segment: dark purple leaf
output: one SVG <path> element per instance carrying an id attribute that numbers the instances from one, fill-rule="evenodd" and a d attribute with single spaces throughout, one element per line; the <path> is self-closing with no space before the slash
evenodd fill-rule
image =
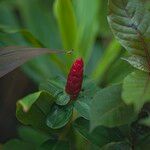
<path id="1" fill-rule="evenodd" d="M 37 56 L 44 54 L 54 54 L 65 53 L 65 51 L 59 50 L 61 51 L 55 50 L 50 50 L 46 48 L 33 48 L 22 46 L 11 46 L 7 47 L 1 47 L 0 50 L 0 77 L 1 77 L 15 69 L 23 64 L 29 60 Z"/>

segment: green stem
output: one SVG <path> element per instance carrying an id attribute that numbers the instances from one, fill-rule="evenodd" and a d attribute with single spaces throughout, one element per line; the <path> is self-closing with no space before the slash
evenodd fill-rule
<path id="1" fill-rule="evenodd" d="M 92 74 L 92 77 L 97 81 L 101 82 L 106 72 L 112 64 L 116 58 L 120 55 L 121 49 L 121 45 L 115 40 L 113 40 L 109 45 L 105 52 L 104 53 L 102 57 L 102 59 L 100 59 L 100 60 L 97 64 L 95 69 Z"/>

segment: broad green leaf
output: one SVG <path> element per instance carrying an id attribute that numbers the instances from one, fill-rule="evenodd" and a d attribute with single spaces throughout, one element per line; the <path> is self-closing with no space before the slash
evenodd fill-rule
<path id="1" fill-rule="evenodd" d="M 108 143 L 113 142 L 115 142 L 120 141 L 124 139 L 124 137 L 118 128 L 109 128 L 102 126 L 98 126 L 94 131 L 90 132 L 90 130 L 89 121 L 86 120 L 82 118 L 78 118 L 74 123 L 73 125 L 76 130 L 85 138 L 90 142 L 95 145 L 99 147 L 99 148 L 103 146 Z"/>
<path id="2" fill-rule="evenodd" d="M 53 129 L 58 129 L 66 125 L 70 120 L 73 113 L 73 107 L 70 105 L 66 106 L 62 106 L 54 105 L 50 110 L 48 114 L 46 122 L 47 126 Z"/>
<path id="3" fill-rule="evenodd" d="M 90 105 L 89 103 L 90 103 L 89 100 L 90 99 L 80 98 L 78 99 L 77 100 L 74 104 L 75 109 L 76 109 L 79 114 L 79 116 L 81 116 L 88 120 L 89 120 Z M 88 102 L 84 102 L 87 100 Z"/>
<path id="4" fill-rule="evenodd" d="M 18 132 L 19 138 L 25 142 L 31 143 L 37 147 L 39 146 L 44 142 L 50 138 L 50 136 L 38 130 L 36 130 L 30 127 L 22 126 L 20 128 L 19 126 Z"/>
<path id="5" fill-rule="evenodd" d="M 67 94 L 66 93 L 64 89 L 66 83 L 64 82 L 66 82 L 65 79 L 59 77 L 55 77 L 57 78 L 50 79 L 46 81 L 40 85 L 40 90 L 44 90 L 46 91 L 54 97 L 55 97 L 55 103 L 59 105 L 66 105 L 70 100 L 70 96 Z"/>
<path id="6" fill-rule="evenodd" d="M 17 102 L 16 116 L 18 120 L 22 123 L 26 125 L 30 125 L 34 127 L 39 129 L 46 130 L 48 129 L 46 125 L 46 118 L 48 114 L 49 110 L 51 107 L 54 101 L 54 98 L 50 95 L 48 93 L 41 91 L 34 93 L 25 97 Z M 49 128 L 48 132 L 50 130 Z"/>
<path id="7" fill-rule="evenodd" d="M 122 83 L 124 79 L 129 73 L 133 72 L 134 68 L 130 65 L 121 59 L 120 58 L 114 63 L 113 64 L 109 69 L 107 73 L 106 75 L 105 73 L 106 82 L 105 80 L 106 84 L 106 85 L 110 85 L 118 83 Z M 124 55 L 120 55 L 123 57 L 124 57 Z"/>
<path id="8" fill-rule="evenodd" d="M 72 4 L 73 3 L 69 0 L 55 0 L 54 7 L 54 12 L 59 26 L 62 38 L 63 43 L 63 47 L 66 49 L 71 49 L 75 48 L 74 45 L 75 45 L 77 32 L 77 27 L 76 20 Z"/>
<path id="9" fill-rule="evenodd" d="M 27 149 L 31 150 L 35 150 L 34 144 L 33 146 L 31 143 L 24 142 L 20 140 L 16 139 L 14 139 L 7 142 L 7 143 L 3 145 L 2 149 L 5 150 L 21 150 L 19 149 L 23 150 L 27 150 Z"/>
<path id="10" fill-rule="evenodd" d="M 133 54 L 139 55 L 143 55 L 147 57 L 147 61 L 149 59 L 149 55 L 150 51 L 149 46 L 150 48 L 150 13 L 149 11 L 145 9 L 144 5 L 141 0 L 109 0 L 109 10 L 108 21 L 115 36 L 119 41 L 127 50 Z"/>
<path id="11" fill-rule="evenodd" d="M 37 150 L 70 150 L 70 146 L 69 142 L 65 141 L 59 141 L 51 139 L 49 140 L 48 140 L 42 144 L 40 148 Z"/>
<path id="12" fill-rule="evenodd" d="M 90 110 L 91 105 L 92 101 L 93 98 L 95 94 L 99 89 L 95 83 L 95 82 L 89 79 L 86 79 L 85 77 L 83 84 L 82 90 L 79 95 L 77 99 L 74 103 L 74 107 L 77 111 L 80 114 L 78 115 L 84 117 L 84 118 L 89 120 Z"/>
<path id="13" fill-rule="evenodd" d="M 36 130 L 30 127 L 20 126 L 22 127 L 19 127 L 18 133 L 19 139 L 12 139 L 4 144 L 3 148 L 5 149 L 3 150 L 21 150 L 19 149 L 27 150 L 25 149 L 34 150 L 39 150 L 39 148 L 45 141 L 49 140 L 50 136 L 49 136 L 38 130 Z"/>
<path id="14" fill-rule="evenodd" d="M 91 107 L 90 117 L 91 129 L 93 129 L 98 126 L 101 125 L 102 125 L 110 127 L 118 126 L 131 123 L 132 120 L 133 122 L 134 117 L 135 117 L 133 108 L 130 106 L 128 106 L 122 101 L 121 96 L 121 85 L 113 85 L 113 86 L 105 88 L 101 90 L 94 96 Z"/>
<path id="15" fill-rule="evenodd" d="M 148 64 L 145 57 L 140 56 L 136 55 L 133 55 L 129 57 L 123 57 L 122 59 L 126 61 L 134 67 L 138 69 L 146 72 L 150 72 L 149 69 Z"/>
<path id="16" fill-rule="evenodd" d="M 20 66 L 29 60 L 37 56 L 44 54 L 51 54 L 64 53 L 64 51 L 60 51 L 50 50 L 46 48 L 34 48 L 19 46 L 13 46 L 9 47 L 6 47 L 0 48 L 0 77 L 1 77 L 13 70 Z"/>
<path id="17" fill-rule="evenodd" d="M 141 71 L 137 71 L 133 72 L 127 76 L 124 80 L 123 86 L 122 97 L 125 103 L 128 104 L 133 104 L 135 108 L 136 112 L 139 112 L 140 110 L 146 102 L 150 101 L 150 79 L 149 74 Z"/>
<path id="18" fill-rule="evenodd" d="M 132 148 L 130 144 L 131 143 L 125 142 L 114 142 L 107 144 L 107 145 L 100 149 L 101 150 L 132 150 Z"/>

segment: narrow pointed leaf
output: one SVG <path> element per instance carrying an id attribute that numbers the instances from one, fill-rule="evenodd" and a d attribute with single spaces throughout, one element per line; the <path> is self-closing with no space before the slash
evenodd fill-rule
<path id="1" fill-rule="evenodd" d="M 62 39 L 64 48 L 66 49 L 70 49 L 74 48 L 74 45 L 76 41 L 77 27 L 76 19 L 75 16 L 72 4 L 73 3 L 69 0 L 56 0 L 54 4 L 54 11 L 56 18 L 58 22 L 59 27 L 61 34 Z"/>
<path id="2" fill-rule="evenodd" d="M 77 99 L 74 103 L 74 107 L 77 111 L 79 114 L 79 116 L 83 117 L 88 120 L 89 120 L 90 113 L 90 109 L 93 98 L 93 97 L 95 94 L 99 89 L 99 88 L 95 83 L 94 81 L 89 79 L 85 79 L 83 83 L 82 90 L 84 91 L 81 91 Z"/>
<path id="3" fill-rule="evenodd" d="M 63 53 L 63 51 L 60 51 L 50 50 L 46 48 L 32 48 L 20 46 L 14 46 L 10 47 L 6 47 L 0 48 L 0 77 L 1 77 L 15 69 L 23 64 L 29 60 L 37 56 L 44 54 L 52 54 Z"/>

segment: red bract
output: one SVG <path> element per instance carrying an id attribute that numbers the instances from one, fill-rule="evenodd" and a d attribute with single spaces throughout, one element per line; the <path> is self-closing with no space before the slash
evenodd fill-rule
<path id="1" fill-rule="evenodd" d="M 84 64 L 82 58 L 78 58 L 80 59 L 76 59 L 76 60 L 73 64 L 68 75 L 66 86 L 66 88 L 65 89 L 67 94 L 69 94 L 71 99 L 74 100 L 78 97 L 79 93 L 81 90 L 83 78 L 83 70 Z"/>

